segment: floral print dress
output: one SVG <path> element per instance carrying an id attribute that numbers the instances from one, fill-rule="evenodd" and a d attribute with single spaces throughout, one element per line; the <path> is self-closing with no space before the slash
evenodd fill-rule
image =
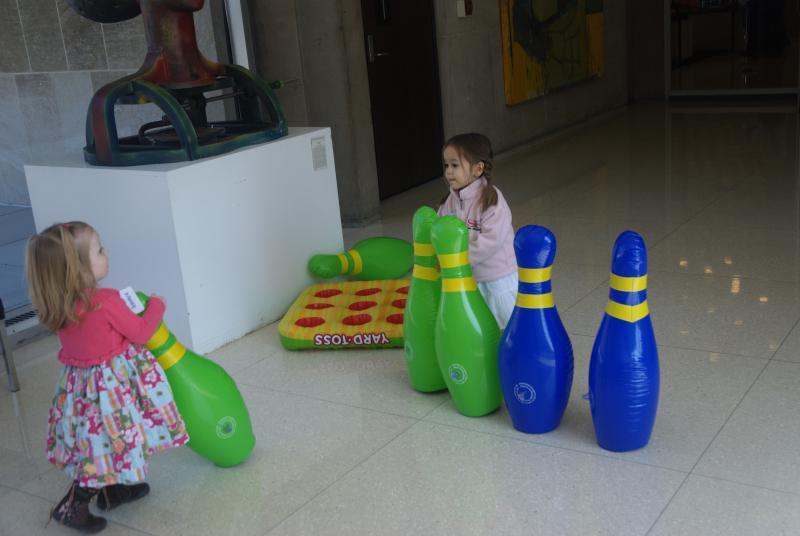
<path id="1" fill-rule="evenodd" d="M 163 370 L 149 351 L 138 345 L 131 344 L 126 351 L 101 364 L 85 368 L 65 366 L 58 381 L 48 421 L 47 456 L 49 461 L 62 469 L 82 487 L 97 488 L 119 483 L 128 485 L 145 480 L 148 457 L 162 450 L 186 444 L 189 440 L 184 423 L 177 409 Z"/>

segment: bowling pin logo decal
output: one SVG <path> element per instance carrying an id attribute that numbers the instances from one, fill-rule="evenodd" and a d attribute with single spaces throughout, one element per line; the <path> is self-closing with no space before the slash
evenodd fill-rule
<path id="1" fill-rule="evenodd" d="M 524 382 L 519 382 L 514 387 L 514 393 L 515 397 L 520 403 L 525 404 L 532 404 L 536 399 L 536 392 L 534 388 L 529 384 Z"/>
<path id="2" fill-rule="evenodd" d="M 235 418 L 230 416 L 226 416 L 221 419 L 217 422 L 216 429 L 216 435 L 221 439 L 227 439 L 233 436 L 236 430 L 237 424 Z"/>
<path id="3" fill-rule="evenodd" d="M 469 376 L 465 368 L 461 365 L 457 363 L 449 365 L 448 372 L 451 380 L 456 384 L 461 385 L 467 382 Z"/>

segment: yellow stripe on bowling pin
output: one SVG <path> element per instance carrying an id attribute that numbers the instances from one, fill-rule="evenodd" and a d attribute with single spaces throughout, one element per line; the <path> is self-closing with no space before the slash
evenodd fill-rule
<path id="1" fill-rule="evenodd" d="M 634 323 L 648 316 L 649 312 L 647 301 L 641 303 L 636 305 L 627 305 L 621 304 L 610 299 L 606 308 L 606 313 L 610 316 L 630 323 Z"/>
<path id="2" fill-rule="evenodd" d="M 418 265 L 414 265 L 412 276 L 416 278 L 431 281 L 437 281 L 440 275 L 438 269 L 430 267 L 425 267 Z"/>
<path id="3" fill-rule="evenodd" d="M 414 242 L 413 247 L 413 251 L 415 256 L 435 256 L 435 250 L 432 244 L 428 243 L 420 243 Z"/>
<path id="4" fill-rule="evenodd" d="M 342 254 L 338 254 L 337 256 L 339 259 L 341 263 L 342 267 L 341 272 L 342 274 L 346 274 L 348 272 L 349 268 L 349 262 L 346 255 Z"/>
<path id="5" fill-rule="evenodd" d="M 625 292 L 637 292 L 646 290 L 647 286 L 647 275 L 636 277 L 623 277 L 612 273 L 610 279 L 610 288 L 614 290 Z"/>
<path id="6" fill-rule="evenodd" d="M 532 269 L 530 268 L 518 268 L 518 276 L 519 282 L 526 283 L 542 283 L 551 280 L 552 265 L 548 267 Z"/>
<path id="7" fill-rule="evenodd" d="M 554 299 L 552 293 L 540 294 L 529 294 L 521 293 L 517 295 L 516 305 L 519 307 L 529 309 L 542 309 L 554 307 Z"/>
<path id="8" fill-rule="evenodd" d="M 170 333 L 163 322 L 162 322 L 155 333 L 146 344 L 147 348 L 151 350 L 157 349 L 162 346 L 166 342 L 169 337 Z"/>
<path id="9" fill-rule="evenodd" d="M 468 251 L 452 254 L 442 254 L 438 256 L 440 266 L 444 269 L 449 268 L 454 268 L 469 264 L 468 255 Z"/>
<path id="10" fill-rule="evenodd" d="M 363 264 L 362 259 L 359 253 L 356 250 L 352 249 L 347 252 L 352 257 L 354 264 L 352 275 L 356 275 L 362 272 L 363 268 Z"/>
<path id="11" fill-rule="evenodd" d="M 477 285 L 473 277 L 463 277 L 461 278 L 451 278 L 442 280 L 442 292 L 456 292 L 473 291 L 477 290 Z"/>
<path id="12" fill-rule="evenodd" d="M 158 362 L 165 371 L 179 362 L 185 355 L 187 351 L 185 347 L 180 342 L 176 341 L 165 353 L 158 357 Z"/>

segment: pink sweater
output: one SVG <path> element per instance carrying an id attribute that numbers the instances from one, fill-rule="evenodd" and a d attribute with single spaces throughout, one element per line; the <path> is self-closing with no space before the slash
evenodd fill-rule
<path id="1" fill-rule="evenodd" d="M 62 347 L 58 356 L 59 361 L 66 365 L 71 365 L 84 368 L 100 364 L 125 351 L 130 343 L 143 344 L 154 334 L 164 316 L 165 304 L 161 299 L 151 299 L 143 315 L 139 317 L 129 309 L 115 289 L 105 288 L 95 290 L 91 296 L 93 310 L 82 314 L 78 323 L 70 325 L 57 331 Z M 85 308 L 80 302 L 75 308 L 80 314 Z"/>
<path id="2" fill-rule="evenodd" d="M 489 207 L 484 213 L 481 209 L 480 196 L 487 183 L 486 179 L 482 177 L 459 191 L 451 189 L 450 194 L 438 210 L 438 215 L 454 215 L 465 222 L 470 231 L 469 244 L 469 256 L 475 280 L 479 282 L 492 281 L 512 274 L 517 268 L 513 244 L 514 236 L 511 211 L 501 192 L 497 189 L 498 200 L 496 205 Z"/>

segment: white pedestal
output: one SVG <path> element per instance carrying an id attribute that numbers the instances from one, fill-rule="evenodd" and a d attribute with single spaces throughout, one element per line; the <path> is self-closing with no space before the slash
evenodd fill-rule
<path id="1" fill-rule="evenodd" d="M 57 222 L 82 219 L 97 229 L 109 253 L 110 271 L 102 286 L 121 288 L 128 287 L 165 296 L 167 303 L 166 324 L 184 344 L 202 354 L 280 318 L 301 290 L 312 282 L 305 266 L 311 254 L 342 251 L 343 242 L 330 129 L 293 128 L 287 137 L 213 158 L 175 164 L 129 167 L 94 167 L 84 163 L 79 154 L 73 161 L 24 167 L 37 231 Z"/>

